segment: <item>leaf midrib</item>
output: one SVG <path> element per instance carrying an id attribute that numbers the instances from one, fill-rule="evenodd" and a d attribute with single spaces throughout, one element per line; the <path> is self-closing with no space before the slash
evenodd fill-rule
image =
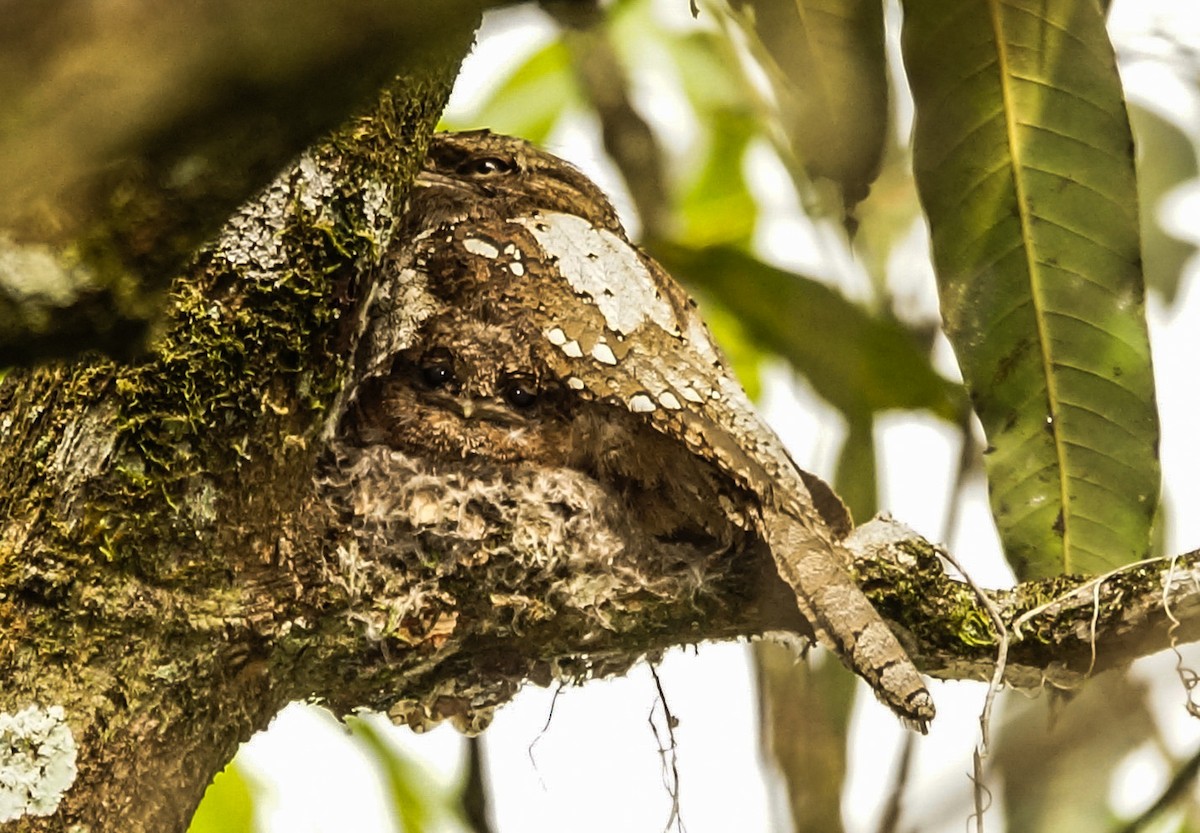
<path id="1" fill-rule="evenodd" d="M 1051 433 L 1058 470 L 1062 527 L 1063 573 L 1071 573 L 1070 521 L 1065 456 L 1057 405 L 1058 395 L 1049 348 L 1045 311 L 1041 303 L 1041 288 L 1037 260 L 1033 249 L 1031 212 L 1022 175 L 1023 167 L 1011 85 L 1014 79 L 1010 71 L 1008 50 L 1001 18 L 1002 0 L 987 0 L 996 47 L 1003 115 L 1010 154 L 1018 219 L 1030 286 L 1030 297 L 1035 313 L 1035 323 L 1046 388 Z"/>

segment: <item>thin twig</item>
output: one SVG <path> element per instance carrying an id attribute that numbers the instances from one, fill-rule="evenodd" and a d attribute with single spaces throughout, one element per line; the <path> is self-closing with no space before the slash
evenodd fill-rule
<path id="1" fill-rule="evenodd" d="M 914 740 L 917 735 L 913 732 L 905 732 L 903 745 L 896 775 L 881 817 L 880 823 L 877 829 L 877 833 L 896 833 L 901 816 L 903 795 L 907 785 L 911 768 L 912 754 L 915 747 Z"/>
<path id="2" fill-rule="evenodd" d="M 983 589 L 977 584 L 952 555 L 945 551 L 939 550 L 939 554 L 960 572 L 982 607 L 986 610 L 998 635 L 997 657 L 994 671 L 981 716 L 982 751 L 985 757 L 990 746 L 990 720 L 995 694 L 1001 689 L 1006 668 L 1010 642 L 1010 633 L 996 605 Z"/>
<path id="3" fill-rule="evenodd" d="M 952 555 L 945 551 L 939 551 L 940 555 L 959 572 L 989 616 L 997 633 L 998 645 L 995 667 L 980 716 L 981 743 L 977 746 L 973 755 L 973 773 L 976 829 L 983 833 L 983 816 L 991 802 L 985 803 L 986 788 L 983 782 L 983 760 L 990 753 L 990 731 L 991 715 L 996 695 L 1001 688 L 1007 664 L 1010 636 L 999 610 L 989 596 L 976 583 Z"/>
<path id="4" fill-rule="evenodd" d="M 1200 680 L 1195 671 L 1185 665 L 1182 653 L 1178 650 L 1177 631 L 1182 623 L 1172 612 L 1170 602 L 1170 593 L 1179 556 L 1174 554 L 1171 558 L 1167 575 L 1164 580 L 1162 600 L 1163 610 L 1170 622 L 1168 632 L 1170 647 L 1176 658 L 1175 670 L 1184 688 L 1187 701 L 1185 707 L 1191 716 L 1200 718 L 1200 706 L 1194 698 L 1194 692 Z"/>
<path id="5" fill-rule="evenodd" d="M 654 663 L 649 663 L 649 668 L 657 690 L 658 699 L 655 705 L 661 705 L 664 715 L 668 744 L 664 746 L 657 725 L 654 720 L 654 708 L 652 707 L 648 720 L 656 741 L 663 768 L 662 772 L 664 783 L 672 802 L 671 813 L 663 829 L 669 830 L 673 824 L 678 833 L 686 833 L 680 808 L 679 779 L 677 744 L 674 730 L 679 722 L 670 710 L 661 681 Z"/>
<path id="6" fill-rule="evenodd" d="M 1101 584 L 1097 583 L 1093 589 L 1093 600 L 1092 615 L 1089 628 L 1089 639 L 1090 657 L 1089 666 L 1085 676 L 1091 676 L 1096 664 L 1097 648 L 1097 633 L 1100 610 L 1100 594 Z"/>
<path id="7" fill-rule="evenodd" d="M 539 732 L 527 747 L 527 755 L 543 791 L 549 790 L 542 776 L 534 754 L 534 748 L 546 734 L 553 718 L 558 698 L 566 687 L 566 683 L 560 681 L 553 694 L 545 723 Z"/>
<path id="8" fill-rule="evenodd" d="M 991 794 L 984 782 L 983 761 L 983 756 L 980 751 L 980 747 L 976 747 L 972 756 L 973 769 L 971 779 L 973 786 L 973 812 L 968 819 L 968 825 L 973 818 L 977 833 L 984 833 L 984 815 L 991 805 Z"/>

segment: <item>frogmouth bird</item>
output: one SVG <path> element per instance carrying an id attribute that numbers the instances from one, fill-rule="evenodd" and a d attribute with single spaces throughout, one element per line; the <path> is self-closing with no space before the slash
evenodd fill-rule
<path id="1" fill-rule="evenodd" d="M 418 456 L 565 467 L 580 471 L 607 488 L 642 531 L 659 539 L 723 547 L 748 536 L 769 548 L 779 575 L 793 589 L 797 606 L 819 641 L 872 686 L 876 695 L 907 723 L 923 730 L 935 714 L 932 699 L 904 648 L 849 575 L 850 554 L 840 541 L 852 527 L 847 511 L 825 483 L 798 468 L 758 414 L 720 353 L 688 295 L 654 260 L 629 241 L 611 204 L 599 187 L 568 163 L 519 139 L 480 131 L 434 136 L 389 267 L 416 270 L 438 305 L 426 318 L 410 320 L 411 340 L 358 396 L 355 419 L 362 439 Z"/>

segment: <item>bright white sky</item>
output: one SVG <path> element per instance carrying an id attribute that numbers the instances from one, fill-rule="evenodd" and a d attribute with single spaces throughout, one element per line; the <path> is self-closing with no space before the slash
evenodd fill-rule
<path id="1" fill-rule="evenodd" d="M 628 676 L 561 692 L 549 723 L 551 692 L 530 687 L 500 713 L 485 738 L 496 829 L 501 833 L 662 831 L 670 810 L 656 739 L 647 724 L 651 711 L 662 726 L 654 683 L 644 665 Z M 683 817 L 689 833 L 784 830 L 782 798 L 759 762 L 753 681 L 745 646 L 726 644 L 670 653 L 658 671 L 676 718 Z M 240 761 L 270 788 L 262 809 L 263 829 L 272 833 L 389 833 L 396 829 L 386 813 L 377 774 L 345 741 L 342 728 L 318 710 L 293 706 L 244 748 Z M 1200 547 L 1200 434 L 1194 427 L 1200 408 L 1195 361 L 1200 351 L 1200 296 L 1192 280 L 1170 316 L 1152 296 L 1150 314 L 1163 429 L 1162 456 L 1169 503 L 1168 551 L 1180 552 Z M 958 451 L 952 430 L 929 417 L 900 414 L 880 420 L 882 507 L 930 538 L 941 539 L 948 484 Z M 970 809 L 970 753 L 976 741 L 983 685 L 933 682 L 939 714 L 928 737 L 919 739 L 910 796 L 939 796 L 926 819 L 912 806 L 907 825 L 932 833 L 960 833 Z M 890 714 L 868 696 L 859 698 L 851 740 L 851 786 L 844 807 L 849 833 L 873 831 L 903 732 Z M 769 384 L 764 409 L 803 466 L 827 473 L 841 435 L 836 416 L 780 370 Z M 451 108 L 461 113 L 506 70 L 502 68 L 548 35 L 536 14 L 517 11 L 500 38 L 490 26 L 464 68 Z M 1200 48 L 1200 15 L 1192 0 L 1115 0 L 1110 23 L 1121 47 L 1155 51 L 1154 27 Z M 1012 579 L 1001 560 L 981 482 L 974 484 L 951 548 L 981 583 L 999 587 Z M 1140 673 L 1156 682 L 1156 705 L 1173 754 L 1188 755 L 1200 740 L 1200 729 L 1183 711 L 1184 697 L 1168 657 L 1140 662 Z M 1164 70 L 1134 65 L 1125 74 L 1131 98 L 1155 102 L 1200 134 L 1200 105 Z M 1147 747 L 1129 758 L 1113 782 L 1118 809 L 1135 814 L 1164 786 L 1169 770 L 1158 752 Z M 451 781 L 461 760 L 461 739 L 445 726 L 426 736 L 395 730 L 395 741 Z M 596 139 L 580 126 L 556 134 L 554 148 L 620 196 L 615 177 L 599 161 Z M 783 205 L 763 237 L 775 257 L 795 263 L 811 262 L 816 252 L 796 250 L 803 221 Z M 1200 228 L 1186 226 L 1200 211 L 1195 188 L 1174 217 L 1186 234 L 1200 240 Z M 687 25 L 687 2 L 672 0 L 659 4 Z M 992 830 L 1003 829 L 996 810 L 987 817 Z M 760 187 L 771 204 L 769 173 Z"/>

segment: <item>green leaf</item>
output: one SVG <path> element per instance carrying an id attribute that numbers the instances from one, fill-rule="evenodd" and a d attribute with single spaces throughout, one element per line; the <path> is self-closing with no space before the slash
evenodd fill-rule
<path id="1" fill-rule="evenodd" d="M 467 127 L 484 126 L 497 132 L 521 136 L 536 144 L 543 143 L 563 113 L 572 107 L 581 106 L 583 98 L 573 71 L 569 52 L 561 41 L 555 40 L 535 52 L 511 74 L 479 108 L 464 124 L 444 122 L 438 129 L 462 129 Z"/>
<path id="2" fill-rule="evenodd" d="M 687 174 L 678 197 L 678 227 L 672 235 L 675 240 L 694 246 L 747 242 L 753 233 L 759 209 L 745 182 L 743 161 L 749 143 L 762 133 L 764 112 L 754 106 L 758 95 L 744 72 L 743 63 L 733 51 L 727 37 L 720 32 L 704 31 L 682 35 L 663 31 L 662 41 L 675 65 L 685 94 L 696 115 L 703 137 L 689 152 L 682 170 Z M 636 62 L 636 55 L 626 59 Z"/>
<path id="3" fill-rule="evenodd" d="M 1173 302 L 1180 284 L 1185 263 L 1196 253 L 1196 247 L 1190 242 L 1179 239 L 1165 230 L 1158 216 L 1161 200 L 1181 183 L 1199 176 L 1195 146 L 1188 135 L 1169 120 L 1143 107 L 1130 105 L 1129 114 L 1137 150 L 1138 187 L 1139 199 L 1142 206 L 1141 229 L 1145 280 L 1147 285 L 1162 292 L 1168 302 Z"/>
<path id="4" fill-rule="evenodd" d="M 757 214 L 757 204 L 748 189 L 741 173 L 746 149 L 756 130 L 756 124 L 748 118 L 729 113 L 708 120 L 708 143 L 702 159 L 696 159 L 697 175 L 691 181 L 679 204 L 679 214 L 682 225 L 675 235 L 676 239 L 697 246 L 748 241 L 753 233 Z"/>
<path id="5" fill-rule="evenodd" d="M 390 743 L 372 722 L 352 715 L 345 722 L 353 737 L 380 768 L 394 809 L 405 833 L 418 833 L 443 828 L 438 822 L 454 817 L 453 798 L 449 791 L 434 784 L 418 765 L 402 753 L 394 744 Z"/>
<path id="6" fill-rule="evenodd" d="M 888 89 L 884 45 L 883 4 L 877 0 L 796 0 L 784 4 L 775 0 L 743 0 L 735 5 L 752 12 L 753 31 L 762 44 L 775 71 L 769 73 L 780 99 L 784 126 L 793 147 L 811 176 L 829 177 L 840 185 L 846 207 L 862 201 L 879 170 L 888 128 Z"/>
<path id="7" fill-rule="evenodd" d="M 259 790 L 256 784 L 244 775 L 236 764 L 231 763 L 216 776 L 206 791 L 188 829 L 188 833 L 254 833 L 256 826 L 254 822 L 254 799 Z"/>
<path id="8" fill-rule="evenodd" d="M 945 325 L 988 440 L 987 469 L 992 507 L 1009 560 L 1021 579 L 1067 572 L 1100 572 L 1145 556 L 1159 494 L 1158 429 L 1141 279 L 1132 143 L 1119 80 L 1100 8 L 1090 0 L 907 0 L 902 45 L 916 105 L 914 164 L 920 195 L 929 220 Z"/>
<path id="9" fill-rule="evenodd" d="M 846 414 L 867 414 L 886 409 L 927 409 L 950 420 L 960 411 L 961 389 L 937 374 L 930 365 L 928 353 L 915 336 L 892 318 L 875 317 L 823 283 L 768 266 L 739 250 L 725 246 L 692 249 L 660 243 L 649 247 L 669 272 L 716 299 L 740 318 L 748 336 L 766 349 L 785 357 L 805 376 L 821 396 Z"/>

